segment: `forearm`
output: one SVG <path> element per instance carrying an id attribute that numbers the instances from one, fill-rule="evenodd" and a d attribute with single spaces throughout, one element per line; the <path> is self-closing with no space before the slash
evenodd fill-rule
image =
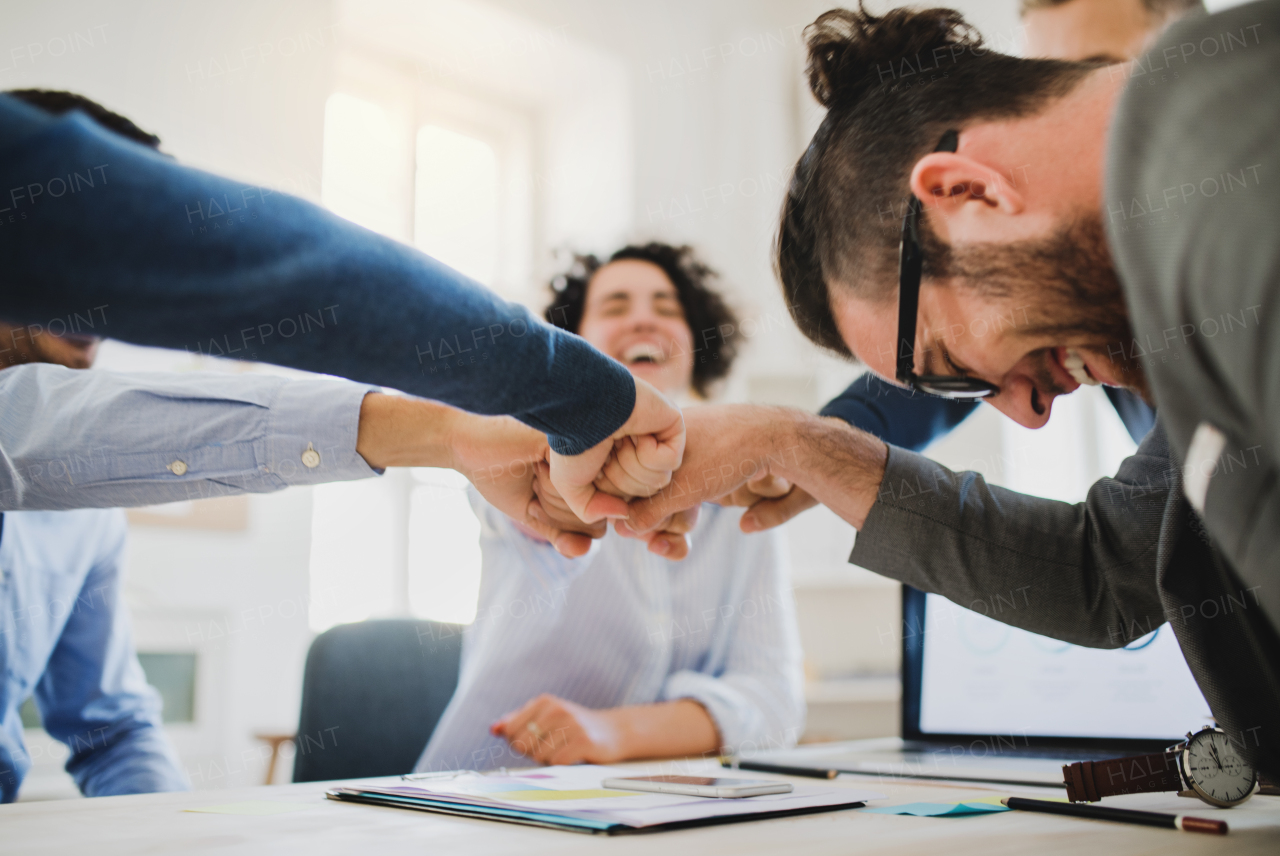
<path id="1" fill-rule="evenodd" d="M 779 432 L 771 436 L 767 460 L 770 474 L 783 478 L 800 487 L 857 529 L 861 529 L 877 498 L 884 475 L 888 451 L 885 443 L 837 418 L 813 416 L 799 411 L 783 410 L 784 421 Z"/>
<path id="2" fill-rule="evenodd" d="M 457 409 L 440 403 L 394 395 L 372 393 L 365 396 L 360 409 L 356 450 L 370 466 L 376 469 L 398 466 L 457 468 L 456 438 L 464 434 L 484 417 L 475 417 Z M 527 429 L 531 452 L 535 451 L 541 435 L 532 429 Z"/>
<path id="3" fill-rule="evenodd" d="M 467 478 L 486 500 L 512 519 L 525 533 L 550 542 L 565 556 L 580 556 L 589 549 L 590 539 L 603 536 L 604 524 L 588 525 L 557 506 L 540 502 L 533 483 L 538 466 L 544 466 L 549 450 L 546 436 L 510 417 L 481 417 L 437 402 L 375 393 L 365 396 L 360 415 L 356 449 L 369 466 L 379 469 L 392 466 L 453 468 Z"/>
<path id="4" fill-rule="evenodd" d="M 622 746 L 622 757 L 628 759 L 695 756 L 716 752 L 721 744 L 717 729 L 709 713 L 697 702 L 690 699 L 681 699 L 673 701 L 615 708 L 607 712 L 619 730 Z"/>

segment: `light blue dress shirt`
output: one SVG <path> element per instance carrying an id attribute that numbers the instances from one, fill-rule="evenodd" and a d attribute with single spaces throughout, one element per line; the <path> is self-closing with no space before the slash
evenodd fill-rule
<path id="1" fill-rule="evenodd" d="M 545 692 L 596 710 L 689 698 L 703 704 L 718 728 L 724 748 L 734 750 L 794 745 L 805 723 L 802 659 L 784 539 L 777 530 L 745 536 L 737 527 L 742 510 L 704 504 L 688 558 L 674 563 L 648 552 L 643 542 L 609 532 L 586 557 L 571 561 L 529 537 L 472 491 L 472 504 L 481 521 L 482 577 L 476 621 L 465 631 L 459 685 L 417 765 L 417 770 L 483 769 L 532 763 L 487 731 L 491 723 Z"/>
<path id="2" fill-rule="evenodd" d="M 160 697 L 147 683 L 133 647 L 128 613 L 121 595 L 121 572 L 126 533 L 124 514 L 121 510 L 81 510 L 56 512 L 11 512 L 0 515 L 0 802 L 12 802 L 31 763 L 24 742 L 19 707 L 33 693 L 47 732 L 67 745 L 70 752 L 66 767 L 86 797 L 187 789 L 187 780 L 162 729 Z"/>
<path id="3" fill-rule="evenodd" d="M 149 504 L 237 493 L 273 491 L 296 485 L 375 476 L 356 450 L 360 405 L 369 388 L 343 381 L 293 380 L 250 374 L 127 374 L 35 364 L 0 371 L 0 510 L 85 508 Z M 119 583 L 126 528 L 122 511 L 11 511 L 3 515 L 0 543 L 0 801 L 12 801 L 31 762 L 23 746 L 19 707 L 33 692 L 47 731 L 72 750 L 67 767 L 86 796 L 183 789 L 187 783 L 161 730 L 159 699 L 145 681 L 134 650 Z"/>
<path id="4" fill-rule="evenodd" d="M 137 506 L 250 492 L 272 492 L 291 486 L 362 478 L 377 475 L 356 451 L 360 405 L 371 388 L 338 380 L 280 378 L 266 375 L 198 373 L 118 373 L 99 370 L 74 370 L 45 363 L 0 370 L 0 510 L 49 510 Z"/>

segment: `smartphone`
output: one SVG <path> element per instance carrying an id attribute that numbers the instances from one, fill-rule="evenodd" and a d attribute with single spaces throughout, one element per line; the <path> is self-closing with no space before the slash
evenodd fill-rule
<path id="1" fill-rule="evenodd" d="M 602 787 L 612 789 L 641 791 L 715 798 L 741 798 L 761 795 L 787 793 L 794 789 L 790 783 L 770 780 L 737 778 L 670 775 L 655 775 L 638 777 L 610 778 L 603 780 Z"/>

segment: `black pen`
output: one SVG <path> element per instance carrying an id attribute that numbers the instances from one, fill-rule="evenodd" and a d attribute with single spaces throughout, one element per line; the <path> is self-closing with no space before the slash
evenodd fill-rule
<path id="1" fill-rule="evenodd" d="M 744 770 L 823 779 L 833 779 L 839 774 L 839 770 L 786 766 L 745 760 L 734 763 L 729 759 L 721 759 L 722 767 L 740 769 Z"/>
<path id="2" fill-rule="evenodd" d="M 1180 831 L 1225 835 L 1229 832 L 1225 821 L 1188 816 L 1101 806 L 1057 802 L 1025 798 L 1011 797 L 1002 799 L 1001 803 L 1012 809 L 1137 824 L 1172 829 Z"/>

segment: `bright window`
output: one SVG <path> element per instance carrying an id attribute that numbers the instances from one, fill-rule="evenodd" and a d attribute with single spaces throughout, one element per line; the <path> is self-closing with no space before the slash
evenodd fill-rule
<path id="1" fill-rule="evenodd" d="M 396 234 L 395 186 L 398 180 L 395 133 L 385 109 L 374 103 L 343 93 L 335 93 L 326 102 L 322 172 L 321 198 L 324 205 L 334 212 L 367 228 L 391 236 Z"/>
<path id="2" fill-rule="evenodd" d="M 425 125 L 417 133 L 414 242 L 419 249 L 481 283 L 492 286 L 497 270 L 500 220 L 499 209 L 498 160 L 493 147 L 485 141 L 435 125 Z"/>

